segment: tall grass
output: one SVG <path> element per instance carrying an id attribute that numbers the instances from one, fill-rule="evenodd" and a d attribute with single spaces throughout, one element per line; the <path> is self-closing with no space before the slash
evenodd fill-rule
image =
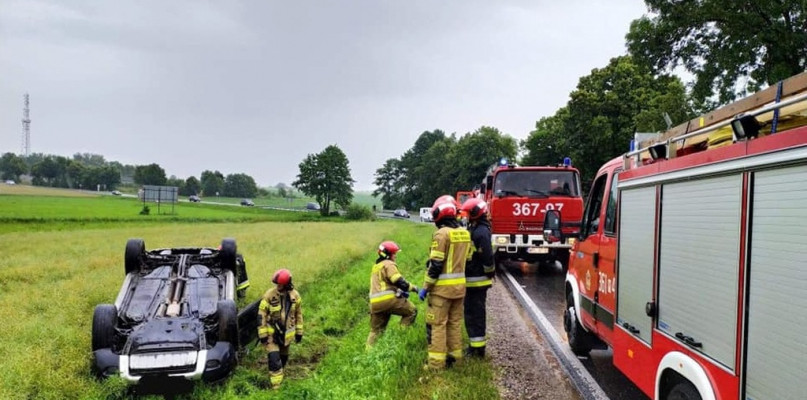
<path id="1" fill-rule="evenodd" d="M 35 398 L 119 398 L 128 396 L 127 386 L 117 378 L 99 382 L 90 373 L 90 334 L 92 311 L 97 304 L 113 302 L 123 279 L 122 257 L 125 241 L 131 237 L 143 237 L 148 248 L 178 246 L 217 245 L 222 237 L 235 237 L 246 260 L 252 285 L 246 301 L 256 301 L 269 286 L 272 272 L 281 267 L 290 268 L 302 296 L 305 316 L 305 340 L 294 345 L 284 384 L 280 391 L 270 391 L 264 351 L 252 345 L 232 377 L 220 385 L 199 384 L 178 397 L 212 399 L 227 398 L 282 399 L 449 399 L 498 398 L 488 362 L 472 362 L 440 374 L 425 373 L 421 368 L 426 358 L 425 330 L 422 316 L 426 306 L 413 299 L 421 312 L 414 327 L 399 329 L 395 316 L 386 333 L 369 352 L 363 347 L 369 330 L 367 295 L 370 269 L 375 259 L 375 247 L 381 240 L 394 239 L 404 248 L 397 261 L 406 278 L 421 285 L 431 230 L 429 226 L 391 221 L 354 223 L 312 223 L 192 224 L 182 223 L 51 232 L 20 232 L 0 234 L 0 247 L 5 254 L 0 260 L 0 320 L 5 321 L 0 333 L 0 399 Z"/>

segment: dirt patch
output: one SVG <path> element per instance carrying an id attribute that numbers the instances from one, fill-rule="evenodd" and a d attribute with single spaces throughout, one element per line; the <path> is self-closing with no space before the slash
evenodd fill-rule
<path id="1" fill-rule="evenodd" d="M 496 282 L 488 292 L 487 304 L 488 326 L 488 335 L 487 354 L 497 371 L 497 383 L 502 399 L 541 399 L 558 400 L 581 399 L 574 388 L 547 344 L 517 302 L 506 288 L 503 282 Z"/>

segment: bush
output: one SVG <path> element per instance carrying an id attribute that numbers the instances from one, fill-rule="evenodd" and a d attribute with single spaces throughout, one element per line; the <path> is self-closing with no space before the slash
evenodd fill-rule
<path id="1" fill-rule="evenodd" d="M 375 216 L 369 207 L 359 204 L 353 203 L 347 207 L 345 216 L 349 220 L 374 220 Z"/>
<path id="2" fill-rule="evenodd" d="M 150 214 L 150 210 L 149 206 L 146 205 L 145 204 L 139 214 L 142 215 L 148 215 Z"/>

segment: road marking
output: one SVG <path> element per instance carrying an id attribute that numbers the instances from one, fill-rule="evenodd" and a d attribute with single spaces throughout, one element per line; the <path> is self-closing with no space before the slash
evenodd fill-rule
<path id="1" fill-rule="evenodd" d="M 527 294 L 522 287 L 508 271 L 503 270 L 505 277 L 504 281 L 527 312 L 538 329 L 550 345 L 551 349 L 560 362 L 562 367 L 584 400 L 608 400 L 609 398 L 602 390 L 577 357 L 566 344 L 559 334 L 537 306 Z"/>

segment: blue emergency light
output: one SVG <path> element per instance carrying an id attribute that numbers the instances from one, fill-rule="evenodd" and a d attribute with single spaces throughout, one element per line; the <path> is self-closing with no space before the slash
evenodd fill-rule
<path id="1" fill-rule="evenodd" d="M 564 157 L 563 161 L 563 165 L 566 167 L 570 167 L 572 166 L 572 162 L 570 157 Z"/>
<path id="2" fill-rule="evenodd" d="M 499 163 L 501 166 L 505 166 L 509 163 L 508 162 L 507 158 L 503 157 L 502 157 L 499 162 Z"/>

